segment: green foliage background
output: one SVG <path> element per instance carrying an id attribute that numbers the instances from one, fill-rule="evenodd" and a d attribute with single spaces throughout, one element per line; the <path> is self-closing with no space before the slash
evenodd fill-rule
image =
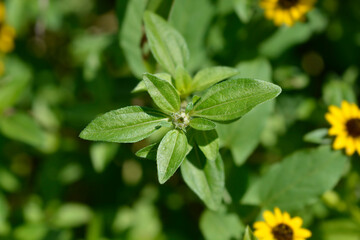
<path id="1" fill-rule="evenodd" d="M 324 118 L 328 106 L 346 100 L 357 103 L 360 60 L 360 1 L 319 0 L 304 22 L 298 23 L 292 28 L 278 28 L 264 18 L 256 0 L 121 0 L 114 1 L 86 0 L 6 0 L 8 23 L 17 30 L 16 49 L 3 58 L 7 71 L 0 79 L 0 239 L 30 240 L 107 239 L 125 240 L 200 239 L 213 240 L 252 239 L 250 231 L 244 227 L 261 218 L 261 211 L 277 206 L 303 218 L 305 227 L 313 232 L 313 240 L 358 240 L 360 236 L 360 160 L 358 156 L 347 158 L 341 151 L 333 152 L 330 147 L 331 139 L 325 137 L 328 126 Z M 283 93 L 274 100 L 258 106 L 238 121 L 226 125 L 218 124 L 223 167 L 218 160 L 204 165 L 205 172 L 211 172 L 212 164 L 224 169 L 226 191 L 222 194 L 212 189 L 205 195 L 198 194 L 198 189 L 189 189 L 179 171 L 163 185 L 159 185 L 155 162 L 136 157 L 135 152 L 164 135 L 160 132 L 150 139 L 133 144 L 120 144 L 84 141 L 78 137 L 82 129 L 99 114 L 131 105 L 154 107 L 149 94 L 132 92 L 144 72 L 157 73 L 160 69 L 150 52 L 144 33 L 142 18 L 145 10 L 153 11 L 163 17 L 184 36 L 191 54 L 188 67 L 192 74 L 203 68 L 214 66 L 226 66 L 238 68 L 241 77 L 250 77 L 272 82 L 282 87 Z M 222 200 L 221 209 L 216 212 L 208 210 L 200 198 L 210 206 L 209 202 Z M 188 162 L 184 167 L 197 172 L 196 166 Z M 196 183 L 209 184 L 200 176 Z"/>

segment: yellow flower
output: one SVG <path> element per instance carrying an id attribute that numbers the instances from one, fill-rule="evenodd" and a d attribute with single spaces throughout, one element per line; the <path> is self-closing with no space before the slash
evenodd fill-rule
<path id="1" fill-rule="evenodd" d="M 301 228 L 303 221 L 300 217 L 296 217 L 292 218 L 290 216 L 287 212 L 282 213 L 279 208 L 274 208 L 274 214 L 270 211 L 265 211 L 263 214 L 265 221 L 259 221 L 254 223 L 255 230 L 254 235 L 260 240 L 304 240 L 311 237 L 311 233 L 308 229 Z"/>
<path id="2" fill-rule="evenodd" d="M 2 1 L 1 3 L 0 1 L 0 23 L 4 22 L 5 18 L 5 6 Z"/>
<path id="3" fill-rule="evenodd" d="M 0 52 L 7 53 L 13 50 L 14 46 L 14 43 L 15 31 L 11 26 L 4 24 L 3 23 L 0 27 Z"/>
<path id="4" fill-rule="evenodd" d="M 265 16 L 269 19 L 273 19 L 274 23 L 278 26 L 285 24 L 288 26 L 292 26 L 296 21 L 302 20 L 305 14 L 312 9 L 314 4 L 316 0 L 261 0 L 260 6 L 265 9 Z"/>
<path id="5" fill-rule="evenodd" d="M 350 156 L 354 154 L 356 150 L 359 155 L 360 153 L 360 110 L 356 104 L 351 104 L 346 101 L 342 101 L 341 108 L 333 105 L 329 107 L 329 112 L 325 116 L 326 120 L 331 124 L 331 128 L 329 130 L 329 135 L 336 136 L 335 140 L 333 143 L 333 148 L 337 150 L 345 148 L 346 150 L 346 154 Z"/>

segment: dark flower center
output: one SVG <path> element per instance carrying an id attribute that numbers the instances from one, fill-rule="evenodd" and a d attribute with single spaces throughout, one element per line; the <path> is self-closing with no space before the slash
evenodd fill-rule
<path id="1" fill-rule="evenodd" d="M 279 2 L 278 3 L 280 7 L 284 9 L 288 9 L 298 4 L 299 0 L 279 0 Z"/>
<path id="2" fill-rule="evenodd" d="M 346 127 L 348 134 L 352 137 L 359 137 L 360 135 L 360 119 L 351 119 L 346 122 Z"/>
<path id="3" fill-rule="evenodd" d="M 278 225 L 272 229 L 272 233 L 276 240 L 293 240 L 293 231 L 291 227 L 285 224 L 280 224 Z"/>

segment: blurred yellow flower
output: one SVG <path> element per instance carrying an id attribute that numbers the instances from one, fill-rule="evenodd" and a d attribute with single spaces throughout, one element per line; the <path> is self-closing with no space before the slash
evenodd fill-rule
<path id="1" fill-rule="evenodd" d="M 3 23 L 0 27 L 0 52 L 5 53 L 7 53 L 13 50 L 14 46 L 14 43 L 15 31 L 11 26 L 4 24 Z"/>
<path id="2" fill-rule="evenodd" d="M 356 104 L 352 104 L 346 101 L 342 101 L 341 108 L 333 105 L 329 107 L 329 112 L 325 116 L 326 120 L 331 124 L 331 128 L 329 130 L 329 135 L 336 136 L 335 140 L 333 144 L 333 148 L 337 150 L 345 148 L 346 150 L 346 154 L 350 156 L 354 154 L 356 150 L 360 156 L 360 110 Z"/>
<path id="3" fill-rule="evenodd" d="M 4 22 L 5 18 L 5 6 L 3 2 L 0 2 L 0 23 Z"/>
<path id="4" fill-rule="evenodd" d="M 275 208 L 273 213 L 270 211 L 266 211 L 262 214 L 265 221 L 259 221 L 254 223 L 255 230 L 254 235 L 260 240 L 304 240 L 308 238 L 312 235 L 310 231 L 301 227 L 304 221 L 299 217 L 291 218 L 287 211 L 282 213 L 279 208 Z"/>
<path id="5" fill-rule="evenodd" d="M 316 0 L 261 0 L 260 6 L 265 9 L 265 15 L 268 19 L 272 19 L 277 26 L 284 24 L 288 26 L 292 26 L 296 22 L 302 20 L 305 14 L 312 9 L 314 4 Z"/>

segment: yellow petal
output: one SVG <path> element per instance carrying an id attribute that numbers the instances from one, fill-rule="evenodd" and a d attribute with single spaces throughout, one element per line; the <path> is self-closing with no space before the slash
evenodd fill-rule
<path id="1" fill-rule="evenodd" d="M 293 18 L 293 19 L 297 20 L 301 18 L 300 17 L 303 15 L 298 11 L 297 7 L 293 7 L 291 10 L 291 14 Z"/>
<path id="2" fill-rule="evenodd" d="M 276 2 L 274 1 L 262 1 L 260 4 L 261 7 L 265 9 L 272 9 L 276 7 Z"/>
<path id="3" fill-rule="evenodd" d="M 283 223 L 289 225 L 291 224 L 291 218 L 288 212 L 284 212 L 283 215 Z"/>
<path id="4" fill-rule="evenodd" d="M 265 13 L 265 17 L 269 19 L 273 19 L 275 15 L 276 12 L 275 9 L 267 9 Z"/>
<path id="5" fill-rule="evenodd" d="M 271 235 L 264 238 L 261 240 L 274 240 L 273 235 L 272 237 L 272 233 Z"/>
<path id="6" fill-rule="evenodd" d="M 283 16 L 283 20 L 286 25 L 290 27 L 291 26 L 292 26 L 294 22 L 293 21 L 291 15 L 292 14 L 288 11 L 284 11 Z"/>
<path id="7" fill-rule="evenodd" d="M 347 120 L 348 119 L 351 118 L 351 108 L 350 104 L 346 101 L 342 101 L 341 106 L 343 114 Z"/>
<path id="8" fill-rule="evenodd" d="M 309 230 L 301 228 L 302 229 L 298 229 L 296 230 L 294 235 L 296 236 L 294 237 L 301 238 L 307 238 L 311 237 L 312 234 L 311 233 Z"/>
<path id="9" fill-rule="evenodd" d="M 340 135 L 344 135 L 346 134 L 346 130 L 344 125 L 338 125 L 331 127 L 328 132 L 329 135 L 331 136 Z"/>
<path id="10" fill-rule="evenodd" d="M 267 224 L 271 227 L 273 227 L 279 223 L 277 222 L 275 217 L 271 211 L 266 210 L 263 214 L 263 216 Z"/>
<path id="11" fill-rule="evenodd" d="M 294 229 L 299 228 L 302 226 L 303 222 L 302 218 L 298 217 L 295 217 L 291 219 L 291 225 Z"/>
<path id="12" fill-rule="evenodd" d="M 358 117 L 359 110 L 356 104 L 350 104 L 350 109 L 351 117 L 354 118 Z"/>
<path id="13" fill-rule="evenodd" d="M 355 141 L 356 149 L 357 152 L 360 156 L 360 138 L 357 138 Z"/>
<path id="14" fill-rule="evenodd" d="M 254 231 L 254 235 L 259 238 L 265 238 L 271 236 L 272 236 L 271 231 L 263 230 L 265 229 L 262 229 Z"/>
<path id="15" fill-rule="evenodd" d="M 352 137 L 348 137 L 346 143 L 346 153 L 349 157 L 350 156 L 354 154 L 356 148 L 355 147 L 355 143 L 353 138 Z"/>
<path id="16" fill-rule="evenodd" d="M 344 119 L 339 118 L 335 115 L 330 113 L 326 113 L 328 114 L 325 114 L 325 119 L 332 125 L 343 125 L 344 123 Z"/>
<path id="17" fill-rule="evenodd" d="M 282 213 L 280 209 L 276 207 L 274 210 L 276 221 L 277 219 L 277 223 L 281 223 L 283 222 L 283 218 Z"/>
<path id="18" fill-rule="evenodd" d="M 338 150 L 346 147 L 347 142 L 347 138 L 346 135 L 338 135 L 335 140 L 333 144 L 333 148 L 336 150 Z"/>
<path id="19" fill-rule="evenodd" d="M 275 13 L 275 17 L 274 21 L 275 19 L 275 24 L 278 26 L 282 25 L 284 22 L 284 14 L 282 10 L 277 10 L 276 15 Z"/>
<path id="20" fill-rule="evenodd" d="M 329 107 L 329 111 L 331 114 L 336 116 L 337 118 L 342 120 L 345 121 L 342 110 L 339 107 L 332 105 L 330 106 Z"/>
<path id="21" fill-rule="evenodd" d="M 255 229 L 268 229 L 269 231 L 271 230 L 268 224 L 267 224 L 263 221 L 258 221 L 256 222 L 255 222 L 253 226 L 254 226 Z"/>

